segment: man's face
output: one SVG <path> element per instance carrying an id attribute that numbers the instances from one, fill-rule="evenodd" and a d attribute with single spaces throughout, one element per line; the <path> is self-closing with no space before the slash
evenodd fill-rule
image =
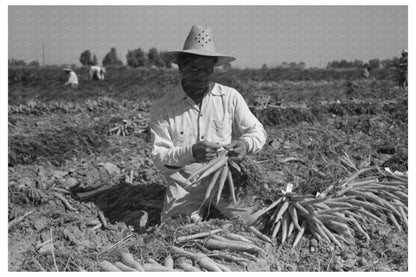
<path id="1" fill-rule="evenodd" d="M 214 66 L 216 62 L 216 58 L 200 56 L 192 56 L 191 58 L 187 58 L 183 63 L 180 63 L 179 68 L 182 73 L 182 77 L 183 81 L 187 86 L 192 87 L 196 89 L 205 89 L 208 85 L 213 75 L 214 71 Z"/>

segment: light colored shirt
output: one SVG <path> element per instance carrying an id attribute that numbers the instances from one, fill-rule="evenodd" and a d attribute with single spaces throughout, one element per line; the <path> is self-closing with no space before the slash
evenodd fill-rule
<path id="1" fill-rule="evenodd" d="M 96 74 L 97 78 L 100 80 L 104 80 L 105 72 L 105 68 L 100 66 L 91 66 L 89 70 L 90 79 L 93 79 L 94 74 Z"/>
<path id="2" fill-rule="evenodd" d="M 66 81 L 65 85 L 78 85 L 78 78 L 75 72 L 71 71 L 70 73 L 69 71 L 69 78 L 67 82 Z"/>
<path id="3" fill-rule="evenodd" d="M 247 142 L 248 148 L 247 153 L 255 153 L 261 150 L 266 140 L 266 133 L 262 125 L 249 109 L 244 99 L 238 91 L 232 88 L 215 83 L 211 83 L 208 91 L 202 100 L 201 108 L 185 93 L 180 85 L 173 91 L 154 104 L 151 114 L 151 128 L 153 149 L 152 154 L 155 165 L 165 174 L 173 171 L 164 165 L 182 167 L 196 162 L 192 154 L 192 145 L 204 140 L 225 145 L 238 138 Z"/>

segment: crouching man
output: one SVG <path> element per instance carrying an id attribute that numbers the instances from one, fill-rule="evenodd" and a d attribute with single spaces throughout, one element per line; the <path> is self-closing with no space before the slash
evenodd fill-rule
<path id="1" fill-rule="evenodd" d="M 193 173 L 215 157 L 218 150 L 222 147 L 228 150 L 228 156 L 235 161 L 241 162 L 248 153 L 255 153 L 261 150 L 266 140 L 266 133 L 262 125 L 249 109 L 243 97 L 235 89 L 216 83 L 212 82 L 214 68 L 235 60 L 235 58 L 216 52 L 211 29 L 200 26 L 193 26 L 185 42 L 183 50 L 168 52 L 178 66 L 181 77 L 181 81 L 176 88 L 153 105 L 151 116 L 152 154 L 155 164 L 166 177 L 168 184 L 161 216 L 161 220 L 165 221 L 178 215 L 189 216 L 194 223 L 202 219 L 202 204 L 209 181 L 204 179 L 190 186 L 186 186 L 174 180 L 187 178 Z M 251 212 L 238 209 L 230 200 L 222 198 L 215 208 L 228 218 L 239 217 L 249 223 L 256 218 Z"/>
<path id="2" fill-rule="evenodd" d="M 99 67 L 101 66 L 94 65 L 89 68 L 89 72 L 90 80 L 96 80 L 96 81 L 100 80 L 104 80 L 105 75 L 106 71 L 104 67 Z"/>

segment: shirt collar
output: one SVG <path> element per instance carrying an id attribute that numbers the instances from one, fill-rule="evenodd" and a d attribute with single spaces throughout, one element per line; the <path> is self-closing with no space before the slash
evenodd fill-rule
<path id="1" fill-rule="evenodd" d="M 210 94 L 213 95 L 217 96 L 221 96 L 225 94 L 224 92 L 218 84 L 214 82 L 210 82 L 208 91 L 206 95 Z M 177 99 L 181 101 L 184 101 L 190 98 L 183 89 L 183 88 L 180 82 L 179 83 L 177 86 L 178 86 L 179 94 Z"/>

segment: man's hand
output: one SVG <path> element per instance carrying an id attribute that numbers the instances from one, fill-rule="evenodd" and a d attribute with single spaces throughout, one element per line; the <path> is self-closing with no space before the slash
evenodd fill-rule
<path id="1" fill-rule="evenodd" d="M 197 143 L 192 146 L 192 152 L 193 156 L 197 162 L 205 162 L 209 161 L 214 158 L 216 154 L 218 149 L 222 147 L 218 144 L 207 141 L 200 141 L 202 142 Z"/>
<path id="2" fill-rule="evenodd" d="M 242 161 L 245 157 L 247 153 L 247 145 L 244 141 L 240 140 L 234 140 L 229 144 L 224 146 L 225 149 L 229 150 L 228 154 L 230 158 L 231 159 L 237 162 L 238 162 Z"/>

